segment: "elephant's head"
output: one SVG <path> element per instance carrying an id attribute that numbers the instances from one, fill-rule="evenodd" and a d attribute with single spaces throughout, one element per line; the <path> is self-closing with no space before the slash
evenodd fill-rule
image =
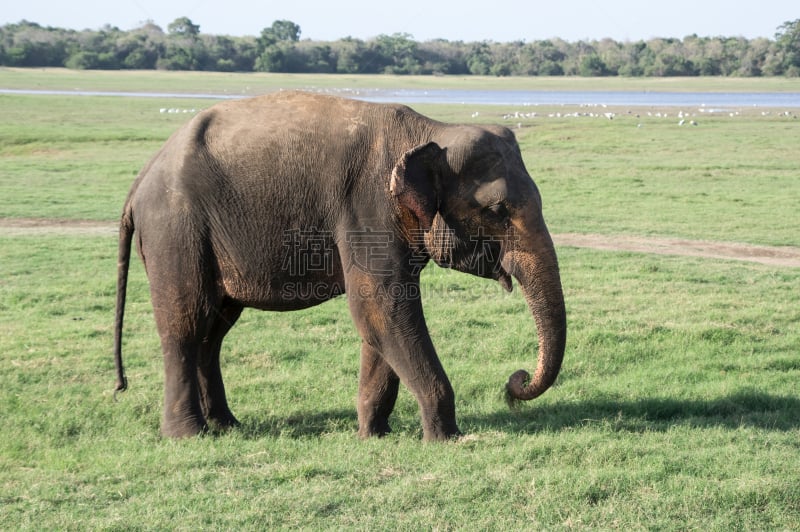
<path id="1" fill-rule="evenodd" d="M 418 146 L 405 153 L 391 175 L 390 189 L 406 221 L 411 220 L 424 235 L 424 249 L 437 264 L 475 275 L 498 280 L 507 291 L 512 289 L 511 275 L 517 279 L 535 321 L 539 340 L 538 364 L 533 378 L 524 369 L 514 373 L 506 386 L 509 401 L 534 399 L 552 386 L 560 370 L 566 342 L 566 316 L 556 253 L 542 215 L 542 204 L 539 191 L 526 170 L 514 135 L 509 129 L 459 126 L 444 129 L 429 143 Z"/>

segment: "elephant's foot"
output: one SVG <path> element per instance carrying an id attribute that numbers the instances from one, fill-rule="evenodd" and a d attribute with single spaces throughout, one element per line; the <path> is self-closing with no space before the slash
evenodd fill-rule
<path id="1" fill-rule="evenodd" d="M 228 409 L 225 413 L 212 413 L 207 416 L 208 422 L 211 427 L 217 430 L 227 430 L 240 425 L 240 423 Z"/>
<path id="2" fill-rule="evenodd" d="M 444 441 L 456 439 L 462 435 L 462 433 L 454 423 L 439 427 L 425 427 L 423 430 L 423 441 Z"/>
<path id="3" fill-rule="evenodd" d="M 163 436 L 177 439 L 191 437 L 208 432 L 208 426 L 204 419 L 194 416 L 193 417 L 178 419 L 163 419 L 161 427 L 161 432 Z"/>
<path id="4" fill-rule="evenodd" d="M 199 401 L 180 398 L 177 400 L 171 400 L 172 398 L 168 397 L 165 404 L 161 427 L 161 432 L 165 437 L 176 438 L 182 438 L 189 437 L 204 433 L 208 431 L 208 426 L 204 415 L 200 406 Z"/>
<path id="5" fill-rule="evenodd" d="M 230 409 L 226 399 L 224 393 L 220 393 L 212 394 L 203 392 L 201 386 L 200 404 L 203 416 L 211 427 L 216 430 L 225 430 L 240 425 L 240 423 L 233 414 Z"/>
<path id="6" fill-rule="evenodd" d="M 382 437 L 392 432 L 391 428 L 388 422 L 388 418 L 382 417 L 377 417 L 372 420 L 360 423 L 359 430 L 359 438 L 366 439 L 372 437 Z"/>
<path id="7" fill-rule="evenodd" d="M 454 439 L 458 437 L 462 434 L 457 425 L 456 421 L 454 400 L 451 392 L 445 399 L 435 403 L 429 408 L 427 404 L 421 409 L 423 432 L 423 439 L 426 441 L 444 441 Z"/>

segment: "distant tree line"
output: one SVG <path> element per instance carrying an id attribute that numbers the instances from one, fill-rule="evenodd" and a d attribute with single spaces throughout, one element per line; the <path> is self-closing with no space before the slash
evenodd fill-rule
<path id="1" fill-rule="evenodd" d="M 611 40 L 569 42 L 559 39 L 506 42 L 470 42 L 439 40 L 417 42 L 408 34 L 381 35 L 367 41 L 348 37 L 335 41 L 300 40 L 300 26 L 290 21 L 280 19 L 262 30 L 259 36 L 233 37 L 204 34 L 189 18 L 181 17 L 169 24 L 166 31 L 150 21 L 129 32 L 108 25 L 98 30 L 79 31 L 43 26 L 28 21 L 0 26 L 0 65 L 23 67 L 65 67 L 75 69 L 141 69 L 370 74 L 374 73 L 529 76 L 800 76 L 800 19 L 785 23 L 778 27 L 774 38 L 711 37 L 657 38 L 632 42 L 619 42 Z"/>

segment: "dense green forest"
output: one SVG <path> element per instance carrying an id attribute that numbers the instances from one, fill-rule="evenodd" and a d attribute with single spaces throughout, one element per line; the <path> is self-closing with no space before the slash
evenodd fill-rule
<path id="1" fill-rule="evenodd" d="M 0 27 L 0 65 L 23 67 L 65 67 L 75 69 L 144 69 L 313 73 L 467 74 L 506 76 L 800 76 L 800 19 L 785 23 L 778 27 L 774 38 L 713 37 L 655 38 L 645 41 L 619 42 L 611 40 L 568 42 L 558 39 L 506 42 L 470 42 L 439 40 L 416 42 L 410 34 L 381 35 L 366 41 L 349 37 L 334 41 L 300 40 L 300 26 L 288 20 L 277 20 L 257 36 L 234 37 L 204 34 L 189 18 L 181 17 L 169 24 L 166 31 L 150 21 L 128 32 L 108 25 L 98 30 L 73 30 L 43 26 L 27 21 Z"/>

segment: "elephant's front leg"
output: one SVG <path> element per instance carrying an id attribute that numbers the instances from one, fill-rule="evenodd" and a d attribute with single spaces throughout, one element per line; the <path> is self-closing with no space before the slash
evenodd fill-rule
<path id="1" fill-rule="evenodd" d="M 384 362 L 413 394 L 419 404 L 425 440 L 445 440 L 460 434 L 456 421 L 454 392 L 434 349 L 425 322 L 419 297 L 405 297 L 401 299 L 392 299 L 385 296 L 387 290 L 376 290 L 375 279 L 367 277 L 349 279 L 348 299 L 353 317 L 365 344 L 375 346 Z M 379 365 L 377 373 L 385 380 L 389 369 Z M 388 391 L 383 397 L 382 407 L 386 407 L 388 403 Z M 359 408 L 360 422 L 362 412 L 360 403 Z M 383 295 L 376 298 L 374 294 Z"/>
<path id="2" fill-rule="evenodd" d="M 391 431 L 388 419 L 394 407 L 397 398 L 399 387 L 399 379 L 394 371 L 384 360 L 378 351 L 366 342 L 362 340 L 358 403 L 359 435 L 364 438 L 376 435 L 383 436 Z"/>

